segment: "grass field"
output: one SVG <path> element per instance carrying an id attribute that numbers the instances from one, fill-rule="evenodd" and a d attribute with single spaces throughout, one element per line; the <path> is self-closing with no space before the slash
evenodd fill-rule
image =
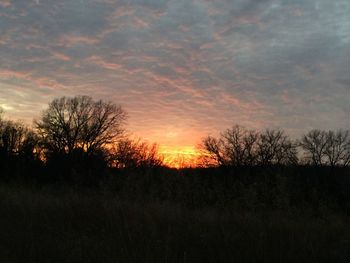
<path id="1" fill-rule="evenodd" d="M 65 187 L 55 188 L 48 186 L 41 188 L 4 184 L 0 186 L 0 261 L 5 262 L 170 262 L 350 262 L 350 220 L 348 216 L 325 209 L 317 212 L 305 209 L 276 210 L 262 209 L 242 209 L 235 206 L 190 208 L 177 203 L 154 201 L 139 201 L 122 200 L 109 191 Z"/>

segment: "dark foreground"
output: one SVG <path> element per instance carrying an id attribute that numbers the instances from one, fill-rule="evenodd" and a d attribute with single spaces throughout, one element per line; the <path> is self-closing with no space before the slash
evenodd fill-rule
<path id="1" fill-rule="evenodd" d="M 190 207 L 177 202 L 135 199 L 129 200 L 118 197 L 108 190 L 49 186 L 37 187 L 14 184 L 1 184 L 0 192 L 0 262 L 7 262 L 173 262 L 350 262 L 350 217 L 344 213 L 320 207 L 316 209 L 298 208 L 276 209 L 253 206 L 245 208 L 237 205 Z"/>

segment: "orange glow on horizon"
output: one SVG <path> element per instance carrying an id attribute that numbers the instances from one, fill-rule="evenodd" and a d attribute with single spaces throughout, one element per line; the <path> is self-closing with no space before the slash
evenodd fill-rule
<path id="1" fill-rule="evenodd" d="M 181 168 L 196 167 L 199 165 L 198 158 L 200 154 L 197 148 L 193 146 L 176 146 L 172 147 L 168 146 L 160 146 L 159 148 L 159 152 L 164 158 L 164 163 L 168 166 L 174 168 Z"/>
<path id="2" fill-rule="evenodd" d="M 199 149 L 197 145 L 199 144 L 201 139 L 206 134 L 201 131 L 194 129 L 189 128 L 178 123 L 173 122 L 172 124 L 163 125 L 163 127 L 159 129 L 147 131 L 147 130 L 139 131 L 133 135 L 137 138 L 142 138 L 146 141 L 150 143 L 156 143 L 158 146 L 158 151 L 159 155 L 163 157 L 164 163 L 166 165 L 173 168 L 177 168 L 198 167 L 200 164 L 199 158 L 201 154 Z M 132 130 L 137 130 L 137 127 L 131 127 Z"/>

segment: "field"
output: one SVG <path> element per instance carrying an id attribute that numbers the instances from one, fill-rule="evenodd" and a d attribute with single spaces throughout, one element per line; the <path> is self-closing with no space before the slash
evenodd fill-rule
<path id="1" fill-rule="evenodd" d="M 326 204 L 295 206 L 288 204 L 279 197 L 278 205 L 257 200 L 252 188 L 247 189 L 240 199 L 231 199 L 224 202 L 214 202 L 205 204 L 181 201 L 177 198 L 155 198 L 151 194 L 138 196 L 131 194 L 127 195 L 121 191 L 105 185 L 95 188 L 61 185 L 38 185 L 18 183 L 1 183 L 0 188 L 0 262 L 191 262 L 350 262 L 350 216 L 342 209 L 335 209 Z M 132 193 L 130 189 L 124 192 Z"/>

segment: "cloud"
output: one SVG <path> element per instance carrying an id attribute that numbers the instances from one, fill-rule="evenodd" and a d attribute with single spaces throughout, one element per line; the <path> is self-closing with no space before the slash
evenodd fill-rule
<path id="1" fill-rule="evenodd" d="M 121 65 L 115 63 L 111 63 L 104 61 L 101 57 L 95 56 L 94 56 L 87 58 L 85 61 L 88 63 L 93 63 L 98 66 L 104 68 L 102 69 L 117 70 L 121 68 Z"/>
<path id="2" fill-rule="evenodd" d="M 306 129 L 315 128 L 350 128 L 347 121 L 350 110 L 348 103 L 350 99 L 348 70 L 350 49 L 350 3 L 345 0 L 330 1 L 326 0 L 295 1 L 275 0 L 256 1 L 252 0 L 137 0 L 35 1 L 18 0 L 14 1 L 0 1 L 0 85 L 1 95 L 0 104 L 5 105 L 9 115 L 29 120 L 39 115 L 41 109 L 52 99 L 59 96 L 84 94 L 120 103 L 129 113 L 128 129 L 138 135 L 166 146 L 187 146 L 196 144 L 200 137 L 209 133 L 214 134 L 236 123 L 254 128 L 281 127 L 296 136 Z"/>
<path id="3" fill-rule="evenodd" d="M 70 48 L 76 46 L 93 45 L 98 43 L 98 38 L 93 36 L 86 36 L 72 33 L 70 34 L 64 34 L 60 36 L 59 37 L 58 41 L 54 44 L 67 48 Z"/>
<path id="4" fill-rule="evenodd" d="M 11 5 L 11 0 L 1 0 L 0 3 L 0 7 L 7 8 L 5 7 L 10 7 Z"/>

